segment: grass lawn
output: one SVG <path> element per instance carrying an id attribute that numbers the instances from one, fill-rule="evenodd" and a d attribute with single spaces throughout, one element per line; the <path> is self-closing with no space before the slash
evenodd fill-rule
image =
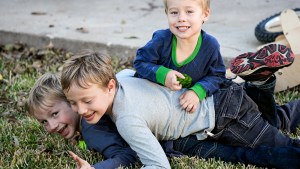
<path id="1" fill-rule="evenodd" d="M 40 124 L 35 120 L 28 116 L 26 101 L 30 88 L 38 77 L 47 71 L 58 72 L 61 68 L 63 61 L 70 57 L 71 53 L 61 49 L 37 49 L 29 47 L 24 44 L 7 44 L 5 45 L 0 45 L 0 144 L 0 169 L 16 169 L 20 168 L 24 169 L 45 168 L 54 169 L 71 168 L 75 168 L 76 166 L 67 153 L 68 150 L 72 150 L 91 164 L 103 160 L 102 156 L 98 153 L 80 149 L 77 145 L 57 136 L 46 133 Z M 170 158 L 172 168 L 193 168 L 220 169 L 224 168 L 228 169 L 239 168 L 258 168 L 254 166 L 246 166 L 242 164 L 234 164 L 226 163 L 213 159 L 205 160 L 193 157 L 187 158 Z M 291 100 L 300 99 L 300 86 L 287 91 L 276 94 L 276 100 L 281 104 Z M 132 58 L 125 60 L 114 58 L 113 61 L 116 72 L 126 68 L 132 68 Z M 139 168 L 141 164 L 137 164 L 135 168 Z"/>

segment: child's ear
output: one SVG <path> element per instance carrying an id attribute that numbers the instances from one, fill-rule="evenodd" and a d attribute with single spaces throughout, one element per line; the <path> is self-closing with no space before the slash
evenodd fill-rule
<path id="1" fill-rule="evenodd" d="M 114 90 L 111 89 L 115 89 L 116 85 L 116 81 L 114 79 L 110 79 L 109 83 L 108 83 L 107 87 L 109 90 L 109 92 Z"/>
<path id="2" fill-rule="evenodd" d="M 210 15 L 210 9 L 208 9 L 204 11 L 203 16 L 203 20 L 204 22 L 208 20 Z"/>

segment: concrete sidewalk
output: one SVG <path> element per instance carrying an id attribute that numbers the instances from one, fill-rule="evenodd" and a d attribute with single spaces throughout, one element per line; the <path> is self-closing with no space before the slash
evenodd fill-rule
<path id="1" fill-rule="evenodd" d="M 0 44 L 12 43 L 20 41 L 39 48 L 47 46 L 51 40 L 55 47 L 64 48 L 75 52 L 83 48 L 95 48 L 107 51 L 111 56 L 125 57 L 134 55 L 137 48 L 142 46 L 151 39 L 152 34 L 155 30 L 167 28 L 167 20 L 164 11 L 162 0 L 97 0 L 90 0 L 88 1 L 79 0 L 0 0 Z M 211 0 L 211 15 L 210 20 L 204 25 L 204 30 L 218 39 L 221 46 L 221 52 L 224 58 L 225 62 L 239 54 L 250 51 L 255 51 L 257 46 L 262 44 L 256 40 L 254 33 L 254 28 L 263 19 L 288 8 L 293 9 L 300 6 L 300 0 Z"/>

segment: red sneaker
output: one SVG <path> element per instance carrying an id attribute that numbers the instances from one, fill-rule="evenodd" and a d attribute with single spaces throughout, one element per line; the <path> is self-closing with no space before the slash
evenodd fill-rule
<path id="1" fill-rule="evenodd" d="M 239 76 L 245 80 L 252 81 L 264 80 L 268 78 L 273 74 L 279 69 L 286 67 L 292 64 L 294 60 L 294 55 L 290 48 L 287 47 L 283 45 L 277 44 L 272 44 L 265 46 L 256 52 L 254 53 L 249 52 L 238 56 L 231 62 L 230 70 L 235 74 Z"/>

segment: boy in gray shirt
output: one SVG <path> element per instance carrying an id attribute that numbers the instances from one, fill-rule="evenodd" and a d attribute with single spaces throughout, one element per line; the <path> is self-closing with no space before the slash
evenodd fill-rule
<path id="1" fill-rule="evenodd" d="M 224 84 L 220 90 L 214 95 L 203 100 L 194 113 L 190 114 L 181 108 L 178 98 L 186 89 L 176 91 L 172 91 L 166 88 L 143 79 L 128 77 L 124 77 L 116 79 L 109 57 L 90 51 L 86 51 L 68 60 L 64 65 L 61 78 L 63 90 L 71 104 L 72 109 L 80 114 L 88 123 L 93 124 L 97 123 L 104 114 L 109 114 L 116 124 L 120 134 L 138 155 L 145 167 L 154 168 L 170 168 L 169 163 L 158 141 L 159 140 L 173 140 L 191 135 L 195 135 L 199 141 L 208 137 L 223 143 L 234 146 L 256 147 L 262 145 L 273 147 L 282 146 L 300 147 L 300 140 L 293 139 L 281 133 L 276 127 L 272 126 L 265 120 L 261 116 L 261 114 L 256 105 L 247 95 L 241 86 L 230 81 Z"/>

